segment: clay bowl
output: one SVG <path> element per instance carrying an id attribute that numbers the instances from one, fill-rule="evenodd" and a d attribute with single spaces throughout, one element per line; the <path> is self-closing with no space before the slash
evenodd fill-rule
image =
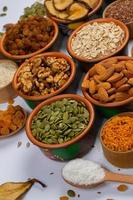
<path id="1" fill-rule="evenodd" d="M 94 120 L 94 111 L 93 107 L 90 102 L 85 99 L 84 97 L 74 94 L 62 94 L 64 95 L 59 95 L 55 97 L 53 97 L 43 102 L 36 107 L 31 113 L 28 118 L 26 125 L 26 133 L 31 142 L 40 148 L 43 152 L 47 156 L 51 159 L 63 161 L 64 160 L 69 160 L 74 158 L 78 156 L 85 148 L 85 142 L 83 141 L 87 140 L 87 135 L 89 135 L 89 132 L 93 124 Z M 77 101 L 82 102 L 86 105 L 86 107 L 90 114 L 90 120 L 87 127 L 81 134 L 69 141 L 65 143 L 61 144 L 46 144 L 36 140 L 32 134 L 31 128 L 31 124 L 33 119 L 43 106 L 48 105 L 58 100 L 65 99 L 63 98 L 68 98 L 73 99 Z M 88 147 L 89 145 L 89 140 L 88 142 Z"/>
<path id="2" fill-rule="evenodd" d="M 118 20 L 116 20 L 112 18 L 108 18 L 102 19 L 104 18 L 98 18 L 100 19 L 96 19 L 86 22 L 88 23 L 85 23 L 80 26 L 74 31 L 73 31 L 68 40 L 67 47 L 67 49 L 70 55 L 74 58 L 81 62 L 91 63 L 92 62 L 98 62 L 114 55 L 121 51 L 126 45 L 129 39 L 129 31 L 125 24 L 121 22 Z M 75 37 L 78 31 L 79 31 L 85 26 L 89 24 L 93 24 L 94 22 L 101 23 L 107 23 L 114 22 L 115 24 L 120 26 L 125 33 L 125 38 L 121 46 L 114 52 L 110 54 L 99 58 L 89 59 L 82 57 L 76 55 L 72 49 L 72 47 L 71 46 L 73 37 Z"/>
<path id="3" fill-rule="evenodd" d="M 103 0 L 99 0 L 99 1 L 96 7 L 90 12 L 89 12 L 87 16 L 78 20 L 75 20 L 73 21 L 60 19 L 49 14 L 49 13 L 48 11 L 48 16 L 53 20 L 57 22 L 57 23 L 68 24 L 83 20 L 88 18 L 94 14 L 99 10 L 103 3 Z"/>
<path id="4" fill-rule="evenodd" d="M 133 37 L 133 21 L 132 21 L 128 23 L 126 23 L 124 24 L 128 27 L 130 35 L 130 39 L 132 39 Z M 109 4 L 105 9 L 103 13 L 103 18 L 106 18 L 106 14 L 107 10 L 118 2 L 122 0 L 118 0 L 116 1 L 115 1 Z"/>
<path id="5" fill-rule="evenodd" d="M 21 127 L 14 131 L 9 134 L 4 135 L 0 135 L 0 139 L 3 139 L 14 135 L 18 134 L 20 130 L 24 127 L 27 119 L 27 115 L 24 109 L 23 108 L 24 117 L 25 115 L 24 121 L 22 127 Z"/>
<path id="6" fill-rule="evenodd" d="M 57 90 L 53 93 L 47 95 L 39 96 L 31 96 L 25 95 L 20 91 L 17 89 L 17 79 L 19 75 L 20 71 L 23 67 L 24 63 L 21 65 L 17 71 L 14 76 L 13 83 L 13 87 L 17 94 L 26 100 L 33 101 L 31 102 L 36 102 L 37 104 L 44 100 L 54 96 L 62 92 L 66 89 L 67 89 L 74 79 L 76 72 L 76 68 L 75 64 L 71 58 L 63 53 L 59 52 L 50 52 L 46 53 L 40 54 L 34 57 L 30 58 L 31 61 L 35 59 L 33 58 L 40 57 L 46 57 L 50 56 L 54 57 L 54 56 L 58 58 L 63 58 L 69 63 L 71 70 L 71 74 L 68 80 L 61 88 Z"/>
<path id="7" fill-rule="evenodd" d="M 3 35 L 0 41 L 0 52 L 5 56 L 11 59 L 18 60 L 26 59 L 34 56 L 43 52 L 44 51 L 45 51 L 51 47 L 52 47 L 56 40 L 58 36 L 59 31 L 58 28 L 57 24 L 52 20 L 48 18 L 52 23 L 54 27 L 54 35 L 51 41 L 44 47 L 32 53 L 25 55 L 15 55 L 11 54 L 5 50 L 4 44 L 5 44 L 6 33 Z"/>
<path id="8" fill-rule="evenodd" d="M 101 107 L 110 108 L 112 109 L 114 107 L 118 107 L 126 105 L 131 103 L 132 101 L 133 103 L 133 97 L 131 97 L 123 101 L 118 102 L 106 103 L 102 103 L 96 100 L 89 95 L 85 88 L 82 87 L 82 92 L 83 94 L 87 99 L 88 100 L 95 105 Z M 133 60 L 133 58 L 126 56 L 116 56 L 118 57 L 114 57 L 112 58 L 116 58 L 120 61 L 127 60 Z M 88 80 L 89 75 L 89 71 L 88 71 L 85 76 L 83 80 L 83 81 Z M 104 63 L 104 62 L 109 60 L 110 58 L 107 59 L 99 63 Z"/>
<path id="9" fill-rule="evenodd" d="M 124 152 L 118 152 L 111 150 L 107 147 L 105 145 L 102 140 L 102 138 L 103 130 L 105 126 L 112 118 L 111 118 L 105 122 L 102 127 L 100 131 L 100 140 L 102 147 L 105 158 L 113 165 L 121 168 L 133 168 L 133 150 Z M 122 113 L 116 116 L 129 116 L 133 117 L 133 112 L 124 112 L 126 113 Z"/>
<path id="10" fill-rule="evenodd" d="M 0 103 L 4 103 L 7 102 L 12 99 L 16 97 L 16 94 L 12 87 L 12 82 L 9 82 L 8 84 L 3 87 L 0 87 Z M 17 67 L 18 67 L 16 63 L 10 60 L 2 59 L 0 59 L 0 64 L 4 63 L 10 65 L 14 66 L 16 69 L 17 71 Z"/>

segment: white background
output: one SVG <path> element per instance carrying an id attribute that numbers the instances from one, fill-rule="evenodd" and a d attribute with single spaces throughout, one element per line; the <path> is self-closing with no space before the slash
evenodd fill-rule
<path id="1" fill-rule="evenodd" d="M 70 199 L 75 200 L 79 199 L 82 200 L 105 200 L 109 199 L 118 200 L 133 200 L 133 186 L 131 185 L 128 186 L 129 188 L 126 192 L 122 193 L 117 190 L 118 183 L 108 183 L 101 185 L 96 188 L 92 189 L 82 190 L 72 187 L 65 183 L 61 177 L 61 170 L 65 163 L 53 161 L 49 159 L 43 155 L 39 148 L 31 144 L 29 148 L 25 147 L 28 141 L 26 135 L 24 130 L 17 135 L 6 139 L 0 140 L 0 182 L 1 184 L 8 181 L 24 181 L 30 178 L 37 178 L 42 181 L 48 185 L 48 187 L 43 189 L 36 183 L 29 192 L 25 195 L 24 200 L 59 200 L 59 197 L 65 195 L 68 189 L 72 189 L 77 193 L 75 194 L 80 194 L 80 198 L 76 197 Z M 8 15 L 4 17 L 0 17 L 0 31 L 2 31 L 2 26 L 7 23 L 16 22 L 23 11 L 23 8 L 27 6 L 32 4 L 35 0 L 0 0 L 0 14 L 4 5 L 8 7 Z M 84 158 L 92 160 L 97 162 L 104 166 L 110 170 L 115 172 L 119 172 L 117 168 L 108 163 L 104 157 L 102 151 L 101 146 L 99 143 L 99 139 L 97 136 L 97 140 L 94 147 Z M 24 107 L 26 111 L 31 112 L 29 108 L 22 99 L 18 97 L 15 100 L 15 104 L 19 104 Z M 133 174 L 133 170 L 130 169 L 126 170 L 121 169 L 121 173 L 129 174 Z M 22 147 L 17 148 L 18 141 L 22 141 Z M 0 109 L 6 108 L 6 104 L 0 104 Z M 54 172 L 53 176 L 48 174 Z M 101 191 L 101 194 L 96 193 Z"/>

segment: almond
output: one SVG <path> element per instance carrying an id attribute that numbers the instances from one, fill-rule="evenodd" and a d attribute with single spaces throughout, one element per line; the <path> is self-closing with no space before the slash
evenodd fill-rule
<path id="1" fill-rule="evenodd" d="M 115 66 L 115 71 L 118 72 L 120 72 L 125 69 L 125 61 L 122 61 L 117 64 L 113 64 L 114 68 Z"/>
<path id="2" fill-rule="evenodd" d="M 101 81 L 105 81 L 111 77 L 113 75 L 114 71 L 114 67 L 111 67 L 107 69 L 106 72 L 99 76 L 99 80 Z"/>
<path id="3" fill-rule="evenodd" d="M 82 83 L 82 88 L 88 89 L 89 87 L 89 82 L 91 81 L 87 80 L 84 80 Z"/>
<path id="4" fill-rule="evenodd" d="M 124 75 L 122 74 L 124 73 L 115 73 L 106 81 L 113 83 L 118 81 L 121 80 Z"/>
<path id="5" fill-rule="evenodd" d="M 133 78 L 133 74 L 128 70 L 123 70 L 124 75 L 128 78 Z"/>
<path id="6" fill-rule="evenodd" d="M 96 73 L 96 71 L 95 66 L 90 69 L 89 70 L 89 77 L 91 77 L 95 75 Z"/>
<path id="7" fill-rule="evenodd" d="M 101 75 L 105 73 L 106 73 L 106 68 L 101 64 L 97 64 L 95 65 L 96 73 L 100 75 Z"/>
<path id="8" fill-rule="evenodd" d="M 115 99 L 115 94 L 113 94 L 108 98 L 108 102 L 114 101 Z"/>
<path id="9" fill-rule="evenodd" d="M 133 63 L 129 61 L 130 62 L 126 62 L 126 67 L 128 71 L 132 74 L 133 74 Z"/>
<path id="10" fill-rule="evenodd" d="M 133 96 L 133 88 L 130 88 L 128 92 L 129 95 L 132 96 Z"/>
<path id="11" fill-rule="evenodd" d="M 115 83 L 115 87 L 118 88 L 124 84 L 128 81 L 127 77 L 126 77 L 122 78 L 122 79 Z"/>
<path id="12" fill-rule="evenodd" d="M 130 78 L 128 81 L 129 84 L 133 86 L 133 78 Z"/>
<path id="13" fill-rule="evenodd" d="M 115 64 L 119 61 L 118 60 L 117 58 L 109 58 L 109 59 L 104 61 L 103 63 L 106 64 Z"/>
<path id="14" fill-rule="evenodd" d="M 131 86 L 129 84 L 125 84 L 121 86 L 116 90 L 119 92 L 124 92 L 129 90 Z"/>
<path id="15" fill-rule="evenodd" d="M 100 101 L 105 102 L 107 102 L 109 97 L 107 91 L 102 87 L 101 86 L 98 90 L 98 93 Z"/>
<path id="16" fill-rule="evenodd" d="M 93 79 L 94 79 L 96 83 L 101 83 L 100 79 L 99 81 L 100 76 L 98 75 L 94 75 Z"/>
<path id="17" fill-rule="evenodd" d="M 90 94 L 94 94 L 96 91 L 96 84 L 94 80 L 91 80 L 89 83 L 89 90 Z"/>
<path id="18" fill-rule="evenodd" d="M 122 101 L 128 99 L 129 97 L 128 93 L 121 92 L 117 92 L 115 95 L 115 100 L 118 101 Z"/>
<path id="19" fill-rule="evenodd" d="M 115 93 L 116 92 L 116 88 L 112 88 L 108 90 L 108 94 L 111 95 Z"/>
<path id="20" fill-rule="evenodd" d="M 100 83 L 98 86 L 97 84 L 97 88 L 102 87 L 106 90 L 109 90 L 111 88 L 111 84 L 107 82 L 104 82 Z"/>
<path id="21" fill-rule="evenodd" d="M 91 96 L 94 98 L 94 99 L 99 101 L 100 99 L 99 94 L 97 93 Z"/>

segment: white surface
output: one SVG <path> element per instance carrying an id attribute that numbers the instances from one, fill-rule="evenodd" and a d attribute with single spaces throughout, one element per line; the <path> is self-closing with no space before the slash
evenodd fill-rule
<path id="1" fill-rule="evenodd" d="M 123 193 L 120 192 L 116 189 L 119 183 L 107 183 L 96 188 L 86 190 L 74 188 L 65 183 L 61 177 L 61 170 L 65 163 L 56 162 L 51 160 L 44 156 L 40 150 L 35 146 L 31 144 L 29 148 L 25 147 L 28 140 L 25 134 L 25 131 L 22 131 L 17 135 L 7 139 L 0 140 L 0 159 L 1 157 L 0 166 L 0 183 L 3 183 L 7 181 L 24 181 L 28 178 L 34 177 L 39 179 L 48 185 L 48 187 L 43 189 L 38 185 L 34 185 L 32 189 L 28 192 L 24 198 L 24 200 L 59 200 L 59 197 L 65 195 L 68 189 L 72 189 L 77 193 L 75 194 L 80 194 L 80 198 L 76 197 L 70 199 L 75 200 L 105 200 L 109 199 L 118 200 L 133 200 L 133 185 L 129 185 L 129 189 Z M 19 17 L 22 13 L 24 7 L 34 2 L 34 0 L 0 0 L 0 10 L 4 5 L 8 6 L 8 15 L 5 17 L 0 17 L 0 30 L 2 30 L 2 26 L 7 23 L 15 22 Z M 118 169 L 107 162 L 103 156 L 102 150 L 99 141 L 98 136 L 95 146 L 84 158 L 92 160 L 97 162 L 109 169 L 115 172 L 118 172 Z M 15 103 L 25 107 L 26 110 L 30 112 L 30 110 L 23 100 L 19 98 L 16 98 Z M 133 174 L 133 169 L 131 170 L 122 170 L 119 172 L 127 174 Z M 17 148 L 18 141 L 22 141 L 22 147 Z M 6 104 L 0 104 L 0 109 L 6 108 Z M 49 175 L 50 171 L 55 173 L 53 175 Z M 96 194 L 99 190 L 102 194 Z"/>

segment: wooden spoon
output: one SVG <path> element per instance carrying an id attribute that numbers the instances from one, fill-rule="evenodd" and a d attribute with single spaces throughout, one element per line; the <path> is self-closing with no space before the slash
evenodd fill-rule
<path id="1" fill-rule="evenodd" d="M 111 172 L 106 169 L 104 169 L 105 174 L 104 178 L 100 181 L 94 184 L 82 185 L 75 184 L 67 180 L 63 177 L 63 174 L 62 176 L 65 181 L 69 184 L 76 187 L 81 188 L 90 188 L 98 186 L 100 184 L 104 183 L 105 181 L 118 182 L 130 184 L 133 184 L 133 175 L 125 175 Z"/>

